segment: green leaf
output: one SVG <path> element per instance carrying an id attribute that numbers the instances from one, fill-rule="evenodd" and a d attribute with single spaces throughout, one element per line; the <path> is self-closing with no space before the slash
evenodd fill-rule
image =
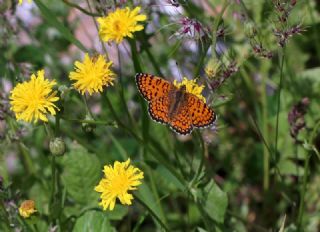
<path id="1" fill-rule="evenodd" d="M 286 219 L 286 215 L 285 215 L 282 221 L 282 222 L 279 232 L 284 232 Z"/>
<path id="2" fill-rule="evenodd" d="M 224 221 L 225 213 L 227 208 L 228 202 L 227 194 L 221 190 L 217 184 L 212 180 L 206 185 L 205 189 L 206 195 L 204 203 L 204 209 L 208 215 L 208 216 L 214 220 L 219 223 L 223 223 Z"/>
<path id="3" fill-rule="evenodd" d="M 78 145 L 70 149 L 70 152 L 66 153 L 63 158 L 62 163 L 64 169 L 62 175 L 62 180 L 67 190 L 71 197 L 76 201 L 84 204 L 93 201 L 97 201 L 98 195 L 94 190 L 94 188 L 98 183 L 101 173 L 101 169 L 99 161 L 95 154 L 88 153 L 84 148 Z"/>
<path id="4" fill-rule="evenodd" d="M 85 52 L 87 52 L 87 50 L 83 44 L 77 39 L 74 36 L 70 31 L 70 30 L 63 25 L 57 18 L 52 11 L 48 8 L 39 0 L 34 0 L 35 3 L 38 7 L 43 16 L 47 21 L 50 24 L 58 30 L 61 34 L 63 36 L 69 41 L 75 45 L 80 49 Z"/>
<path id="5" fill-rule="evenodd" d="M 116 231 L 111 225 L 109 221 L 107 216 L 102 212 L 98 211 L 87 211 L 85 214 L 78 218 L 73 229 L 73 232 L 77 232 L 100 231 L 108 231 L 113 232 L 111 231 Z"/>

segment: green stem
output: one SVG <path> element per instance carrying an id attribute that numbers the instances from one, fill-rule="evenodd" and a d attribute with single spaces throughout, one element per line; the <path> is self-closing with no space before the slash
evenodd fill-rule
<path id="1" fill-rule="evenodd" d="M 308 154 L 305 160 L 304 168 L 303 185 L 302 189 L 300 193 L 300 201 L 298 215 L 297 224 L 298 230 L 296 231 L 304 231 L 302 230 L 301 229 L 304 210 L 305 196 L 305 195 L 307 187 L 307 183 L 309 168 L 309 161 L 311 156 L 312 155 Z"/>
<path id="2" fill-rule="evenodd" d="M 138 203 L 139 203 L 151 214 L 162 227 L 165 231 L 170 231 L 169 229 L 166 225 L 154 212 L 148 205 L 144 203 L 144 202 L 140 197 L 135 194 L 133 194 Z"/>
<path id="3" fill-rule="evenodd" d="M 158 76 L 159 75 L 163 77 L 163 73 L 162 73 L 160 68 L 151 52 L 150 53 L 150 49 L 146 46 L 145 45 L 144 49 L 146 52 L 149 59 L 155 70 Z"/>
<path id="4" fill-rule="evenodd" d="M 262 131 L 264 138 L 268 139 L 269 135 L 268 130 L 268 114 L 267 93 L 266 94 L 267 87 L 267 83 L 266 85 L 267 77 L 265 76 L 262 77 L 261 94 L 261 101 L 262 107 L 261 105 L 262 115 Z M 267 146 L 263 146 L 263 190 L 266 191 L 269 189 L 270 181 L 270 154 Z M 267 140 L 266 143 L 267 145 Z"/>
<path id="5" fill-rule="evenodd" d="M 62 117 L 60 118 L 66 121 L 82 123 L 84 123 L 96 125 L 100 125 L 113 126 L 117 126 L 117 123 L 113 121 L 108 122 L 110 121 L 96 120 L 92 120 L 76 119 L 72 119 L 64 117 Z"/>
<path id="6" fill-rule="evenodd" d="M 204 156 L 206 156 L 205 152 L 206 154 L 205 144 L 200 132 L 199 131 L 195 131 L 197 132 L 197 135 L 200 141 L 202 151 L 201 154 L 202 154 L 201 157 L 200 163 L 195 177 L 194 180 L 197 181 L 197 180 L 201 174 L 205 161 L 206 157 Z"/>
<path id="7" fill-rule="evenodd" d="M 121 56 L 119 46 L 117 46 L 118 60 L 119 71 L 118 76 L 119 74 L 119 78 L 120 86 L 119 84 L 120 94 L 120 100 L 122 104 L 127 115 L 129 121 L 132 126 L 136 125 L 135 124 L 133 119 L 128 109 L 128 107 L 125 98 L 123 88 L 124 90 L 124 84 L 122 76 L 121 65 Z"/>
<path id="8" fill-rule="evenodd" d="M 279 118 L 281 102 L 281 94 L 283 86 L 283 71 L 285 56 L 285 47 L 282 52 L 280 68 L 280 80 L 278 94 L 277 105 L 276 122 L 275 142 L 274 157 L 275 158 L 276 158 L 278 146 L 278 142 L 279 124 Z"/>
<path id="9" fill-rule="evenodd" d="M 212 46 L 212 58 L 216 57 L 216 49 L 215 51 L 217 39 L 216 34 L 217 31 L 223 15 L 225 11 L 229 5 L 229 1 L 227 1 L 225 0 L 221 11 L 214 21 L 214 23 L 212 29 L 212 43 L 211 48 Z"/>
<path id="10" fill-rule="evenodd" d="M 163 208 L 161 204 L 160 199 L 157 188 L 157 186 L 154 180 L 153 173 L 149 166 L 146 167 L 146 169 L 149 177 L 152 193 L 153 191 L 154 196 L 157 200 L 156 202 L 159 207 L 159 209 L 160 215 L 163 220 L 163 221 L 167 226 L 167 221 L 165 215 L 166 215 L 163 210 Z"/>
<path id="11" fill-rule="evenodd" d="M 62 0 L 65 4 L 69 6 L 77 9 L 81 11 L 81 12 L 90 16 L 97 17 L 101 17 L 102 15 L 94 13 L 92 13 L 83 8 L 76 4 L 70 2 L 66 0 Z"/>

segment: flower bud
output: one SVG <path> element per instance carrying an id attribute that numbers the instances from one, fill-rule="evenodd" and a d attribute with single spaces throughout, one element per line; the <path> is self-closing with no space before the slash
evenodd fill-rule
<path id="1" fill-rule="evenodd" d="M 61 139 L 63 138 L 58 137 L 53 139 L 52 139 L 49 144 L 50 152 L 53 154 L 51 155 L 58 156 L 62 156 L 65 152 L 66 148 L 65 146 L 65 142 Z"/>
<path id="2" fill-rule="evenodd" d="M 96 125 L 91 123 L 83 122 L 82 124 L 82 128 L 84 132 L 88 133 L 92 133 L 96 127 Z M 90 114 L 87 114 L 85 118 L 86 121 L 94 121 L 94 120 Z"/>
<path id="3" fill-rule="evenodd" d="M 210 59 L 205 69 L 205 72 L 209 79 L 215 79 L 220 70 L 221 64 L 219 60 L 215 58 L 211 59 Z"/>

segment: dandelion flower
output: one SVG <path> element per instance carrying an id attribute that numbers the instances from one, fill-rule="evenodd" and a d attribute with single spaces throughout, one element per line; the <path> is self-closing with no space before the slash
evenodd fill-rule
<path id="1" fill-rule="evenodd" d="M 104 177 L 95 188 L 95 192 L 96 191 L 101 193 L 101 202 L 98 204 L 103 207 L 103 211 L 104 210 L 108 209 L 113 210 L 115 205 L 116 199 L 117 198 L 120 200 L 121 204 L 131 205 L 131 201 L 133 198 L 132 194 L 127 193 L 130 190 L 135 190 L 137 186 L 141 184 L 140 179 L 144 178 L 143 172 L 139 169 L 129 164 L 131 163 L 129 158 L 126 162 L 120 162 L 116 161 L 113 167 L 109 165 L 104 166 Z"/>
<path id="2" fill-rule="evenodd" d="M 32 200 L 25 200 L 25 202 L 24 200 L 19 208 L 19 213 L 23 218 L 27 218 L 31 216 L 34 213 L 38 211 L 35 208 L 35 202 Z"/>
<path id="3" fill-rule="evenodd" d="M 48 120 L 46 114 L 48 113 L 52 115 L 56 115 L 56 110 L 59 110 L 54 103 L 60 99 L 56 95 L 56 91 L 52 91 L 52 87 L 57 83 L 54 81 L 45 80 L 44 75 L 45 74 L 44 70 L 37 71 L 37 76 L 34 74 L 31 75 L 31 80 L 17 84 L 11 92 L 10 99 L 11 109 L 15 114 L 17 120 L 23 120 L 27 122 L 31 122 L 32 121 L 37 122 L 39 119 L 45 122 L 49 121 Z"/>
<path id="4" fill-rule="evenodd" d="M 185 76 L 182 81 L 178 83 L 175 79 L 173 84 L 178 88 L 179 88 L 184 85 L 185 87 L 186 85 L 186 92 L 190 93 L 196 96 L 204 102 L 206 102 L 206 100 L 202 94 L 202 92 L 205 86 L 204 85 L 200 85 L 200 87 L 196 82 L 196 80 L 188 80 Z"/>
<path id="5" fill-rule="evenodd" d="M 102 92 L 104 86 L 113 85 L 114 73 L 109 69 L 113 62 L 106 62 L 104 55 L 99 55 L 96 57 L 90 58 L 88 54 L 85 55 L 83 62 L 76 61 L 74 65 L 75 65 L 75 72 L 70 72 L 69 77 L 71 80 L 75 81 L 73 84 L 74 88 L 78 90 L 81 94 L 85 94 L 87 91 L 90 95 L 95 92 Z"/>
<path id="6" fill-rule="evenodd" d="M 108 16 L 98 18 L 97 20 L 100 25 L 99 32 L 100 37 L 104 42 L 114 41 L 118 44 L 122 42 L 123 38 L 126 37 L 133 38 L 133 34 L 134 32 L 143 30 L 144 26 L 137 23 L 140 21 L 144 21 L 147 19 L 146 15 L 138 14 L 140 10 L 140 7 L 136 7 L 135 9 L 131 10 L 127 7 L 124 9 L 117 9 L 113 12 L 108 14 Z"/>

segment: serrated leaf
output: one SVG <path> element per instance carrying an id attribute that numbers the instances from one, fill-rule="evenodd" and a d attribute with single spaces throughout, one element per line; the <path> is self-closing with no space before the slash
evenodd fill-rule
<path id="1" fill-rule="evenodd" d="M 111 225 L 105 213 L 98 211 L 89 211 L 85 213 L 85 214 L 78 218 L 73 229 L 73 232 L 87 232 L 104 231 L 113 232 L 111 231 L 116 231 Z"/>
<path id="2" fill-rule="evenodd" d="M 88 153 L 83 147 L 78 146 L 71 149 L 71 151 L 65 154 L 62 161 L 63 171 L 62 176 L 62 180 L 69 194 L 76 202 L 84 204 L 94 200 L 98 200 L 98 193 L 94 192 L 94 188 L 98 183 L 101 173 L 101 169 L 99 161 L 95 154 Z"/>
<path id="3" fill-rule="evenodd" d="M 205 190 L 205 195 L 204 208 L 208 215 L 208 216 L 214 220 L 219 223 L 223 223 L 224 221 L 225 214 L 227 207 L 228 201 L 227 194 L 221 190 L 217 184 L 212 180 L 206 185 Z"/>

